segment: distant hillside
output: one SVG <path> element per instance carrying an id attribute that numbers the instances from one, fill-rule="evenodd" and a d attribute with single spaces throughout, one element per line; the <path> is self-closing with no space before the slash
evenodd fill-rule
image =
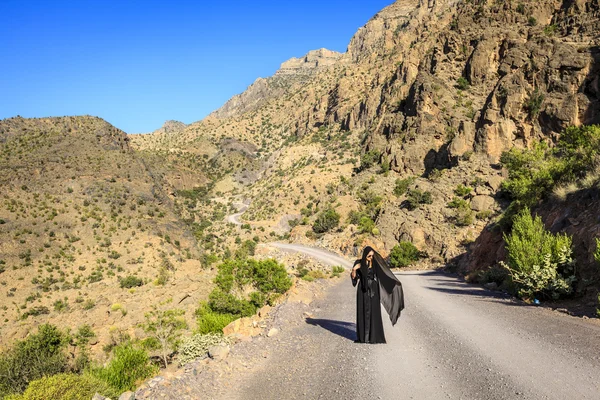
<path id="1" fill-rule="evenodd" d="M 107 344 L 116 329 L 135 334 L 135 325 L 144 319 L 144 310 L 159 301 L 172 297 L 179 301 L 183 294 L 191 296 L 183 305 L 191 310 L 205 294 L 210 278 L 203 278 L 197 243 L 188 225 L 181 220 L 172 200 L 170 185 L 130 148 L 127 135 L 99 118 L 86 116 L 36 119 L 13 118 L 0 121 L 0 274 L 2 305 L 0 315 L 4 321 L 0 329 L 0 346 L 6 346 L 14 339 L 24 337 L 32 328 L 46 321 L 74 329 L 83 324 L 91 325 L 102 343 Z M 130 282 L 122 288 L 121 280 L 128 277 Z"/>

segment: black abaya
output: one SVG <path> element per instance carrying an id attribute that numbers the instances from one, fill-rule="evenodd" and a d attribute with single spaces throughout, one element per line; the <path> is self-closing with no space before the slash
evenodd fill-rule
<path id="1" fill-rule="evenodd" d="M 357 340 L 362 343 L 386 343 L 382 321 L 380 301 L 380 294 L 379 285 L 375 278 L 373 268 L 369 268 L 367 273 L 366 286 L 366 291 L 362 292 L 362 284 L 357 291 Z M 361 271 L 357 269 L 356 276 L 353 280 L 353 285 L 356 286 L 359 280 L 363 279 Z"/>
<path id="2" fill-rule="evenodd" d="M 356 272 L 356 276 L 352 280 L 354 287 L 360 280 L 360 284 L 357 290 L 357 340 L 362 343 L 386 343 L 382 322 L 380 302 L 383 305 L 389 315 L 392 325 L 396 323 L 404 307 L 404 297 L 401 283 L 391 271 L 385 260 L 368 245 L 363 251 L 362 259 L 356 261 L 354 265 L 358 264 L 362 265 Z M 374 252 L 370 269 L 367 263 L 366 256 L 370 251 Z"/>

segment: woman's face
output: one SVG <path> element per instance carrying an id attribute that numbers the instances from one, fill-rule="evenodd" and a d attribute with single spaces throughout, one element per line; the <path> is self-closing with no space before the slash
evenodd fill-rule
<path id="1" fill-rule="evenodd" d="M 371 251 L 367 254 L 366 258 L 368 262 L 371 262 L 373 257 L 374 253 L 375 252 Z"/>

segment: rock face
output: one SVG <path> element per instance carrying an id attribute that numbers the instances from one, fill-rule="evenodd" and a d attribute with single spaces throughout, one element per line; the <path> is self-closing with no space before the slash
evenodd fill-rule
<path id="1" fill-rule="evenodd" d="M 321 68 L 333 65 L 342 57 L 342 53 L 340 53 L 322 48 L 322 49 L 311 51 L 301 58 L 293 58 L 281 64 L 280 69 L 276 72 L 276 76 L 287 75 L 303 75 L 316 73 Z"/>
<path id="2" fill-rule="evenodd" d="M 302 58 L 293 58 L 281 64 L 280 68 L 273 77 L 265 78 L 259 78 L 242 93 L 232 97 L 222 107 L 210 114 L 210 116 L 221 119 L 241 115 L 245 113 L 256 109 L 269 100 L 282 95 L 287 92 L 291 85 L 303 80 L 303 79 L 337 63 L 342 58 L 342 54 L 337 52 L 324 49 L 310 51 Z"/>

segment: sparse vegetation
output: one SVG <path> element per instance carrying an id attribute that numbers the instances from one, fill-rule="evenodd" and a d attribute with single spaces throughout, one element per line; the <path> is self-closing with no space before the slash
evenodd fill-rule
<path id="1" fill-rule="evenodd" d="M 538 143 L 529 150 L 512 149 L 502 154 L 500 161 L 508 170 L 509 178 L 502 183 L 502 188 L 511 198 L 512 202 L 504 217 L 509 219 L 524 207 L 530 207 L 535 205 L 549 194 L 556 185 L 570 182 L 584 178 L 589 169 L 587 166 L 594 165 L 598 158 L 598 148 L 600 148 L 600 126 L 591 125 L 579 127 L 569 127 L 562 134 L 555 148 L 551 148 L 544 143 Z"/>
<path id="2" fill-rule="evenodd" d="M 539 114 L 541 110 L 543 102 L 546 96 L 536 88 L 530 95 L 526 102 L 525 101 L 524 107 L 527 111 L 529 116 L 531 119 L 536 118 Z"/>

